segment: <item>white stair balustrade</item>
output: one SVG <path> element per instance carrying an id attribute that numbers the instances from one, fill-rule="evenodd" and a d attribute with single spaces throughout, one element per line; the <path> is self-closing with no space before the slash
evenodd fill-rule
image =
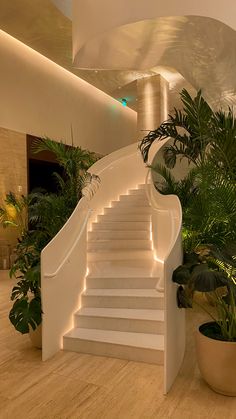
<path id="1" fill-rule="evenodd" d="M 147 172 L 135 143 L 117 151 L 101 159 L 90 169 L 92 174 L 99 176 L 101 182 L 98 191 L 92 196 L 88 190 L 63 228 L 42 252 L 41 274 L 43 318 L 43 360 L 50 358 L 60 349 L 164 365 L 164 393 L 168 392 L 180 367 L 183 358 L 185 342 L 184 335 L 185 328 L 184 315 L 176 306 L 176 287 L 171 280 L 172 272 L 181 262 L 181 207 L 176 196 L 161 196 L 149 182 L 145 183 Z M 152 156 L 159 152 L 168 140 L 155 144 L 151 151 Z"/>
<path id="2" fill-rule="evenodd" d="M 76 351 L 93 353 L 99 355 L 118 357 L 131 360 L 162 364 L 164 360 L 164 296 L 156 290 L 157 277 L 152 276 L 153 256 L 151 236 L 151 208 L 146 196 L 145 185 L 139 185 L 139 187 L 128 191 L 128 205 L 119 200 L 112 202 L 112 206 L 104 209 L 103 215 L 97 215 L 97 223 L 92 223 L 92 229 L 88 234 L 88 262 L 89 274 L 86 279 L 86 288 L 81 297 L 81 309 L 75 313 L 74 328 L 64 336 L 64 349 Z M 144 277 L 137 276 L 138 269 L 134 266 L 137 259 L 146 259 L 146 267 L 149 274 Z M 115 263 L 118 259 L 120 264 L 132 260 L 132 264 L 123 277 L 116 270 Z M 89 263 L 97 260 L 97 270 L 104 259 L 105 265 L 102 272 L 102 276 L 93 272 L 94 267 Z M 122 239 L 117 237 L 116 224 L 122 222 L 126 224 L 117 232 L 122 234 Z M 136 195 L 142 199 L 142 206 L 136 206 Z M 132 230 L 132 224 L 136 224 L 138 220 L 140 230 Z M 93 229 L 96 224 L 103 224 L 103 230 Z M 106 266 L 108 260 L 113 261 L 112 276 L 110 264 Z M 146 233 L 145 239 L 139 236 L 139 232 Z M 130 232 L 134 234 L 130 239 Z M 108 234 L 104 238 L 104 233 Z"/>

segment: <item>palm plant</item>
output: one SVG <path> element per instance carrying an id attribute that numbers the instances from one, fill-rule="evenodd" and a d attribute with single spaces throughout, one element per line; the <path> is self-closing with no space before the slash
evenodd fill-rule
<path id="1" fill-rule="evenodd" d="M 68 199 L 72 206 L 82 197 L 82 190 L 87 179 L 87 171 L 91 165 L 95 163 L 98 159 L 95 153 L 85 150 L 80 147 L 74 147 L 68 146 L 61 142 L 56 142 L 47 137 L 40 139 L 35 139 L 32 146 L 34 153 L 38 153 L 42 151 L 49 151 L 54 154 L 58 163 L 63 169 L 63 177 L 56 173 L 53 174 L 57 181 L 59 190 L 67 194 Z"/>
<path id="2" fill-rule="evenodd" d="M 191 98 L 187 91 L 183 89 L 181 96 L 183 111 L 176 110 L 160 127 L 150 133 L 144 138 L 139 147 L 145 162 L 147 162 L 150 148 L 154 141 L 170 137 L 173 142 L 164 148 L 163 154 L 165 166 L 158 163 L 148 167 L 158 174 L 159 179 L 155 184 L 156 188 L 163 194 L 174 194 L 178 196 L 181 202 L 183 211 L 183 241 L 185 253 L 184 264 L 178 267 L 173 274 L 173 281 L 179 284 L 178 293 L 179 307 L 192 307 L 195 291 L 213 292 L 217 315 L 214 319 L 216 329 L 212 333 L 220 335 L 223 339 L 232 341 L 236 340 L 236 227 L 236 122 L 234 117 L 233 110 L 213 112 L 199 91 L 195 98 Z M 188 175 L 180 180 L 176 180 L 171 171 L 178 159 L 186 158 L 190 164 Z M 224 294 L 218 291 L 224 287 Z"/>
<path id="3" fill-rule="evenodd" d="M 155 130 L 148 133 L 141 142 L 139 146 L 145 163 L 147 162 L 150 148 L 154 142 L 169 138 L 173 139 L 173 144 L 167 145 L 164 149 L 163 155 L 166 166 L 170 169 L 174 168 L 178 159 L 186 158 L 194 167 L 201 167 L 205 162 L 210 160 L 219 168 L 223 170 L 231 179 L 235 180 L 236 176 L 236 122 L 234 117 L 233 110 L 229 108 L 228 112 L 219 111 L 214 113 L 202 96 L 201 91 L 198 92 L 195 98 L 192 98 L 184 88 L 180 94 L 183 105 L 183 111 L 174 109 L 173 115 L 169 115 L 168 120 L 164 122 Z"/>
<path id="4" fill-rule="evenodd" d="M 16 248 L 16 253 L 17 257 L 13 266 L 10 272 L 10 276 L 15 276 L 18 280 L 17 285 L 13 287 L 11 298 L 14 303 L 9 315 L 10 320 L 16 329 L 22 333 L 28 333 L 30 327 L 34 330 L 41 322 L 42 318 L 41 305 L 40 262 L 40 257 L 42 249 L 46 246 L 62 227 L 70 216 L 78 202 L 82 196 L 84 187 L 88 187 L 88 183 L 99 180 L 96 176 L 87 173 L 87 169 L 97 160 L 95 154 L 80 148 L 69 148 L 65 145 L 61 143 L 56 143 L 48 138 L 41 140 L 35 140 L 34 147 L 35 152 L 46 150 L 52 151 L 55 155 L 58 162 L 64 169 L 64 175 L 54 174 L 58 182 L 58 192 L 53 194 L 42 191 L 36 191 L 30 194 L 27 198 L 21 197 L 27 208 L 29 223 L 29 229 L 24 226 Z"/>
<path id="5" fill-rule="evenodd" d="M 201 95 L 201 90 L 197 93 L 196 97 L 192 99 L 188 92 L 184 88 L 180 94 L 183 105 L 183 112 L 175 108 L 173 114 L 169 116 L 168 120 L 162 123 L 156 130 L 149 132 L 147 136 L 146 135 L 139 146 L 145 163 L 147 161 L 150 148 L 154 141 L 169 138 L 173 139 L 173 144 L 165 147 L 164 154 L 165 163 L 168 168 L 172 168 L 176 165 L 177 157 L 183 158 L 184 156 L 190 162 L 197 166 L 204 160 L 205 151 L 210 142 L 209 131 L 209 126 L 213 113 L 210 107 Z"/>
<path id="6" fill-rule="evenodd" d="M 161 181 L 156 182 L 156 189 L 165 194 L 176 194 L 180 199 L 183 210 L 183 234 L 185 251 L 190 251 L 202 244 L 214 244 L 223 248 L 227 242 L 236 242 L 236 231 L 235 227 L 236 219 L 236 123 L 231 109 L 226 112 L 213 112 L 199 91 L 193 100 L 186 90 L 182 90 L 181 97 L 184 107 L 183 112 L 175 109 L 174 114 L 156 130 L 149 133 L 141 142 L 140 147 L 144 160 L 147 161 L 149 150 L 154 141 L 163 139 L 170 136 L 174 143 L 164 148 L 164 157 L 165 165 L 156 164 L 150 167 L 161 177 Z M 187 176 L 180 180 L 176 180 L 170 169 L 175 166 L 178 157 L 186 158 L 191 165 Z"/>

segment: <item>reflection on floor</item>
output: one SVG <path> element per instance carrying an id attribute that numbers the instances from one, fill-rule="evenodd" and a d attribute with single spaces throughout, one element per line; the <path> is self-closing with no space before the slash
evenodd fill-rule
<path id="1" fill-rule="evenodd" d="M 196 325 L 204 319 L 204 315 L 189 311 L 187 325 L 187 351 L 181 371 L 170 393 L 166 396 L 162 396 L 162 370 L 160 366 L 68 352 L 60 352 L 52 359 L 42 364 L 40 351 L 32 348 L 27 336 L 18 335 L 10 324 L 7 316 L 10 307 L 9 296 L 13 281 L 7 278 L 7 274 L 2 271 L 0 275 L 0 419 L 85 419 L 92 419 L 96 418 L 105 419 L 208 419 L 235 419 L 236 399 L 218 395 L 210 390 L 200 377 L 195 358 L 194 345 L 194 332 Z"/>

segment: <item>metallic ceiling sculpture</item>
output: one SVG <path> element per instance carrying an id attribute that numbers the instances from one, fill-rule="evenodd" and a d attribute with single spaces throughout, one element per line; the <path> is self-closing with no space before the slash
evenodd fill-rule
<path id="1" fill-rule="evenodd" d="M 213 106 L 226 105 L 236 103 L 236 80 L 235 75 L 236 53 L 236 0 L 227 0 L 216 5 L 215 0 L 200 0 L 193 2 L 186 0 L 179 0 L 175 2 L 171 0 L 120 0 L 116 2 L 108 0 L 75 0 L 73 4 L 73 11 L 71 15 L 71 0 L 60 0 L 60 7 L 67 7 L 67 16 L 72 15 L 73 27 L 73 48 L 74 64 L 77 68 L 84 69 L 117 70 L 133 72 L 133 77 L 137 77 L 147 74 L 151 71 L 155 73 L 155 67 L 160 66 L 174 69 L 179 73 L 193 86 L 197 89 L 202 88 L 204 95 Z M 53 0 L 55 4 L 59 1 Z"/>

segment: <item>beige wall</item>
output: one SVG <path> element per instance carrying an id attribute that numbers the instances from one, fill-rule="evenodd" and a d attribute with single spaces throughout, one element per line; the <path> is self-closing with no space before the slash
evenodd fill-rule
<path id="1" fill-rule="evenodd" d="M 71 143 L 71 127 L 73 128 L 74 144 L 84 147 L 102 154 L 106 154 L 136 141 L 136 112 L 124 107 L 117 101 L 64 69 L 2 31 L 0 31 L 0 55 L 1 59 L 0 72 L 0 126 L 24 133 L 40 136 L 46 136 Z"/>
<path id="2" fill-rule="evenodd" d="M 6 194 L 11 191 L 18 194 L 20 189 L 22 194 L 27 194 L 27 166 L 26 143 L 26 135 L 2 128 L 0 128 L 0 205 L 2 205 Z M 12 244 L 16 241 L 17 231 L 13 228 L 4 229 L 0 226 L 0 244 L 2 239 Z M 0 267 L 1 265 L 1 248 L 0 250 Z"/>

